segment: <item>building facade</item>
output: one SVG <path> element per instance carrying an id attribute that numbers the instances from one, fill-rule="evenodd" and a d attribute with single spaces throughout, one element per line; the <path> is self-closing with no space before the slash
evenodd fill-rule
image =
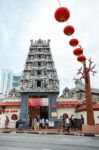
<path id="1" fill-rule="evenodd" d="M 0 93 L 3 93 L 1 94 L 6 95 L 12 87 L 12 77 L 13 75 L 11 70 L 5 69 L 0 69 Z"/>
<path id="2" fill-rule="evenodd" d="M 21 85 L 22 73 L 16 73 L 14 74 L 13 75 L 12 84 L 12 88 L 14 88 L 18 90 L 19 90 Z"/>
<path id="3" fill-rule="evenodd" d="M 87 124 L 87 112 L 85 100 L 85 93 L 83 90 L 83 97 L 79 97 L 79 100 L 78 97 L 78 90 L 79 84 L 80 83 L 80 90 L 81 88 L 81 81 L 79 82 L 78 81 L 77 81 L 74 88 L 70 89 L 66 87 L 63 91 L 64 94 L 60 95 L 62 96 L 57 98 L 55 103 L 54 104 L 54 109 L 50 107 L 51 111 L 51 115 L 53 115 L 55 119 L 56 117 L 58 122 L 60 118 L 60 117 L 64 115 L 65 114 L 69 115 L 67 116 L 69 117 L 72 115 L 74 115 L 74 118 L 77 120 L 79 120 L 82 114 L 84 118 L 84 124 Z M 0 102 L 0 128 L 3 128 L 4 126 L 4 122 L 6 115 L 8 116 L 10 121 L 9 126 L 11 128 L 15 127 L 16 121 L 20 118 L 21 108 L 21 100 L 20 95 L 18 91 L 14 89 L 12 89 L 9 93 L 9 95 L 7 99 L 6 99 L 2 102 Z M 48 111 L 49 104 L 48 101 L 49 99 L 46 97 L 40 97 L 39 95 L 39 99 L 35 94 L 35 98 L 32 94 L 32 97 L 28 97 L 28 101 L 27 106 L 28 104 L 28 110 L 32 118 L 33 117 L 35 113 L 35 117 L 41 112 L 41 114 L 46 114 L 46 110 Z M 94 100 L 93 105 L 93 110 L 94 114 L 95 124 L 99 124 L 99 102 Z M 17 117 L 17 119 L 16 120 L 11 116 L 16 115 Z M 93 98 L 95 94 L 96 96 L 96 91 L 94 92 L 93 90 Z M 97 93 L 99 94 L 98 90 L 97 88 Z M 53 122 L 55 121 L 54 119 Z M 38 94 L 40 94 L 39 92 Z M 45 112 L 44 110 L 45 108 Z M 53 110 L 55 111 L 52 111 Z"/>

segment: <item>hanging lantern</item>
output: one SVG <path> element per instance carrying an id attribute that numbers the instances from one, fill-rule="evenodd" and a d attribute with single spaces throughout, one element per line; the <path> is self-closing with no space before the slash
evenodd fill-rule
<path id="1" fill-rule="evenodd" d="M 74 47 L 78 45 L 79 41 L 77 40 L 79 39 L 73 38 L 69 41 L 69 45 Z"/>
<path id="2" fill-rule="evenodd" d="M 69 25 L 67 25 L 64 29 L 63 31 L 65 32 L 63 33 L 69 36 L 73 34 L 75 30 L 73 26 Z"/>
<path id="3" fill-rule="evenodd" d="M 64 22 L 68 20 L 70 16 L 70 12 L 69 12 L 68 8 L 64 7 L 59 7 L 55 12 L 54 16 L 57 21 L 60 22 Z"/>
<path id="4" fill-rule="evenodd" d="M 86 57 L 82 54 L 83 55 L 79 55 L 77 58 L 78 61 L 80 62 L 84 62 L 86 59 Z"/>
<path id="5" fill-rule="evenodd" d="M 83 54 L 83 49 L 81 48 L 76 48 L 73 52 L 73 54 L 79 56 L 79 55 Z"/>

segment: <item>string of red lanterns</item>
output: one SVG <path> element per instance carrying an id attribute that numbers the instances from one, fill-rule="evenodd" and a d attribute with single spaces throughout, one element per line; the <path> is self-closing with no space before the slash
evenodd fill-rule
<path id="1" fill-rule="evenodd" d="M 67 22 L 67 21 L 70 17 L 70 12 L 68 8 L 66 7 L 62 7 L 60 1 L 58 0 L 60 7 L 56 9 L 54 16 L 56 20 L 57 21 L 62 23 Z M 69 45 L 73 47 L 79 46 L 77 47 L 79 48 L 76 48 L 73 52 L 73 54 L 77 56 L 77 60 L 80 62 L 82 62 L 86 60 L 86 58 L 83 54 L 83 48 L 82 50 L 81 46 L 77 45 L 79 44 L 79 40 L 75 38 L 73 38 L 69 41 Z M 66 25 L 63 30 L 63 31 L 65 35 L 70 36 L 74 34 L 75 30 L 75 28 L 71 25 Z"/>

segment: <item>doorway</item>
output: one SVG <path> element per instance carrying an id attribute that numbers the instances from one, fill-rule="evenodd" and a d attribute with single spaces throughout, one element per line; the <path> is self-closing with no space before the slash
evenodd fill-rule
<path id="1" fill-rule="evenodd" d="M 44 118 L 44 119 L 48 118 L 48 106 L 42 106 L 38 107 L 29 107 L 29 118 L 33 119 L 34 118 L 38 118 L 39 115 L 40 118 Z"/>

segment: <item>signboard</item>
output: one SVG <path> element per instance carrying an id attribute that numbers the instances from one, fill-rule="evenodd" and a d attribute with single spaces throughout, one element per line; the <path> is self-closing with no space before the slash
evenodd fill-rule
<path id="1" fill-rule="evenodd" d="M 29 98 L 28 105 L 34 107 L 47 106 L 48 106 L 48 98 Z"/>
<path id="2" fill-rule="evenodd" d="M 53 117 L 57 117 L 57 112 L 52 112 L 51 115 Z"/>

